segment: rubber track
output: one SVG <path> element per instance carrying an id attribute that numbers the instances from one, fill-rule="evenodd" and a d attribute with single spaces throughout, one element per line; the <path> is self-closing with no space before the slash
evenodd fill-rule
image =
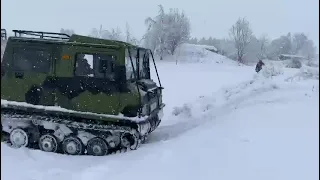
<path id="1" fill-rule="evenodd" d="M 72 131 L 85 131 L 91 133 L 94 131 L 93 135 L 96 135 L 96 133 L 111 132 L 112 134 L 116 132 L 122 132 L 120 133 L 126 132 L 130 133 L 134 129 L 130 127 L 129 127 L 113 125 L 101 125 L 90 123 L 76 122 L 68 120 L 55 117 L 46 116 L 42 115 L 26 115 L 18 114 L 15 112 L 8 112 L 8 111 L 4 113 L 1 113 L 1 118 L 9 118 L 13 120 L 14 121 L 28 121 L 32 122 L 32 124 L 36 126 L 42 126 L 40 122 L 40 125 L 37 123 L 42 121 L 46 122 L 63 125 L 67 126 Z M 126 149 L 127 148 L 122 148 L 120 149 L 115 149 L 109 154 L 113 154 L 119 152 L 125 152 L 129 150 L 130 150 L 130 148 Z M 139 137 L 138 148 L 143 141 L 140 136 Z"/>

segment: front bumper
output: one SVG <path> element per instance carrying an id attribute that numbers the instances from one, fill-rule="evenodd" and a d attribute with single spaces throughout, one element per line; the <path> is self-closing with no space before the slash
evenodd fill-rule
<path id="1" fill-rule="evenodd" d="M 158 108 L 153 111 L 145 121 L 141 122 L 140 121 L 138 125 L 139 127 L 139 131 L 141 136 L 144 136 L 150 133 L 156 129 L 159 125 L 163 116 L 163 109 L 165 106 L 166 105 L 162 103 Z"/>

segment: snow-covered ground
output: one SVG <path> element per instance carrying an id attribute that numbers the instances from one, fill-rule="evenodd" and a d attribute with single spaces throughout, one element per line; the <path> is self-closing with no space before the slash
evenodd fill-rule
<path id="1" fill-rule="evenodd" d="M 223 180 L 315 180 L 319 178 L 319 84 L 318 77 L 319 71 L 301 71 L 297 69 L 284 69 L 274 76 L 266 71 L 256 74 L 253 67 L 239 66 L 232 61 L 212 53 L 202 57 L 201 63 L 187 63 L 193 61 L 186 55 L 177 58 L 186 59 L 186 63 L 181 63 L 175 64 L 175 58 L 170 62 L 158 61 L 158 69 L 164 89 L 165 115 L 159 128 L 149 137 L 148 142 L 135 151 L 101 157 L 77 156 L 69 156 L 42 152 L 37 150 L 13 149 L 1 143 L 1 180 L 103 180 L 107 179 L 118 180 L 126 179 L 153 180 L 191 180 L 195 179 L 208 180 L 216 179 Z M 213 62 L 220 57 L 223 63 Z"/>

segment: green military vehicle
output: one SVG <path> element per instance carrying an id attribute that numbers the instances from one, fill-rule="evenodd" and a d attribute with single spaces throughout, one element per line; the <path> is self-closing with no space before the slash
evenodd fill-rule
<path id="1" fill-rule="evenodd" d="M 132 150 L 137 149 L 140 143 L 144 142 L 147 136 L 159 126 L 163 113 L 162 88 L 153 55 L 150 50 L 119 41 L 101 39 L 74 34 L 70 36 L 62 33 L 40 32 L 20 30 L 13 30 L 15 35 L 8 38 L 1 65 L 1 117 L 2 135 L 12 147 L 18 147 L 38 148 L 43 151 L 61 153 L 72 155 L 80 155 L 84 154 L 98 156 L 105 155 L 120 150 Z M 158 78 L 158 85 L 150 78 L 151 58 Z M 6 34 L 1 36 L 6 38 Z"/>

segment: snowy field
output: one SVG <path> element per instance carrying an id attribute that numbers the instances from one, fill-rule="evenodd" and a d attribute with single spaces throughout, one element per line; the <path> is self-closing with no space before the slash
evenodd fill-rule
<path id="1" fill-rule="evenodd" d="M 263 71 L 257 75 L 252 67 L 239 66 L 232 61 L 213 53 L 207 54 L 201 57 L 192 56 L 200 61 L 192 63 L 186 54 L 191 51 L 185 49 L 184 55 L 176 56 L 169 62 L 158 61 L 158 69 L 164 90 L 165 116 L 160 126 L 138 150 L 103 157 L 71 156 L 47 153 L 36 150 L 18 149 L 12 149 L 1 143 L 1 180 L 104 180 L 108 179 L 117 180 L 131 179 L 144 180 L 192 180 L 196 179 L 207 180 L 314 180 L 319 179 L 319 90 L 319 70 L 307 71 L 296 69 L 283 69 L 275 76 L 271 76 L 267 71 Z M 192 53 L 202 53 L 196 51 L 197 46 Z M 176 57 L 179 63 L 175 65 Z"/>

